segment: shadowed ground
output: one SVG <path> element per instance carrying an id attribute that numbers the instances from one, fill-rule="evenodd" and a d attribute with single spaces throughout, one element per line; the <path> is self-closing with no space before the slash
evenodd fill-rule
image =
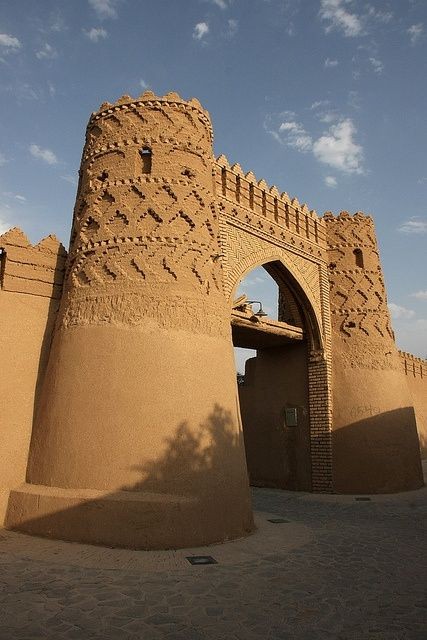
<path id="1" fill-rule="evenodd" d="M 392 496 L 372 496 L 371 500 L 355 500 L 354 496 L 323 496 L 257 488 L 253 494 L 259 531 L 244 540 L 204 548 L 162 552 L 109 549 L 36 538 L 4 530 L 0 531 L 0 638 L 93 639 L 172 638 L 179 640 L 323 639 L 362 640 L 423 640 L 427 622 L 425 588 L 427 572 L 425 545 L 426 489 Z M 185 556 L 209 553 L 219 562 L 215 566 L 191 566 Z M 267 521 L 274 517 L 288 520 L 277 525 Z"/>

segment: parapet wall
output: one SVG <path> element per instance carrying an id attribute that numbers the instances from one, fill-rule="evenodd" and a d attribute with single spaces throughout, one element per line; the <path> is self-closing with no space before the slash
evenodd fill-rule
<path id="1" fill-rule="evenodd" d="M 407 352 L 399 351 L 400 358 L 402 363 L 405 374 L 409 377 L 417 378 L 425 380 L 427 385 L 427 361 L 419 357 L 413 355 Z"/>
<path id="2" fill-rule="evenodd" d="M 427 361 L 406 352 L 399 352 L 401 362 L 415 411 L 418 433 L 422 458 L 427 458 Z"/>
<path id="3" fill-rule="evenodd" d="M 217 158 L 214 168 L 214 172 L 217 196 L 224 198 L 235 205 L 232 209 L 232 215 L 249 225 L 257 226 L 261 220 L 271 223 L 269 230 L 272 235 L 280 234 L 280 230 L 287 232 L 316 244 L 326 249 L 326 230 L 324 221 L 320 218 L 314 210 L 310 210 L 306 204 L 300 204 L 297 198 L 290 198 L 286 192 L 280 193 L 276 186 L 269 187 L 263 178 L 258 181 L 252 172 L 244 173 L 239 164 L 230 165 L 226 157 L 222 155 Z M 252 214 L 249 220 L 247 213 L 248 209 Z"/>
<path id="4" fill-rule="evenodd" d="M 0 397 L 3 401 L 0 416 L 0 451 L 1 455 L 0 476 L 0 524 L 2 520 L 9 490 L 24 482 L 33 417 L 37 394 L 44 374 L 57 308 L 61 294 L 66 251 L 54 236 L 49 236 L 33 246 L 22 231 L 16 228 L 0 236 L 1 283 L 0 294 L 0 351 L 2 359 L 0 374 Z"/>
<path id="5" fill-rule="evenodd" d="M 60 299 L 62 288 L 66 252 L 64 248 L 54 236 L 50 235 L 43 239 L 36 245 L 32 245 L 21 230 L 17 228 L 13 228 L 0 237 L 0 248 L 2 249 L 1 290 L 24 294 L 28 294 L 56 299 Z"/>

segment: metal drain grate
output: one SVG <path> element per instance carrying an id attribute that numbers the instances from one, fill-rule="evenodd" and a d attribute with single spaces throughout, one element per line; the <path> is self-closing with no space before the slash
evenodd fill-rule
<path id="1" fill-rule="evenodd" d="M 217 561 L 211 556 L 191 556 L 186 558 L 188 560 L 190 564 L 195 565 L 217 564 Z"/>
<path id="2" fill-rule="evenodd" d="M 271 518 L 273 519 L 268 519 L 268 522 L 270 522 L 274 524 L 288 523 L 291 521 L 281 518 Z"/>
<path id="3" fill-rule="evenodd" d="M 369 497 L 362 496 L 358 497 L 355 497 L 355 501 L 371 501 L 371 498 Z"/>

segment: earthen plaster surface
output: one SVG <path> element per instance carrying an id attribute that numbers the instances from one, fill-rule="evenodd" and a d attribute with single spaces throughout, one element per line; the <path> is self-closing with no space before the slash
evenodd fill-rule
<path id="1" fill-rule="evenodd" d="M 287 458 L 307 467 L 292 475 L 289 486 L 321 492 L 390 492 L 422 486 L 417 429 L 423 444 L 425 437 L 425 362 L 398 353 L 391 327 L 373 219 L 360 213 L 318 216 L 315 211 L 222 157 L 213 158 L 211 118 L 197 100 L 184 101 L 175 92 L 159 97 L 148 91 L 136 100 L 124 95 L 115 104 L 105 103 L 90 117 L 83 154 L 68 257 L 52 236 L 33 247 L 18 229 L 1 236 L 2 260 L 0 303 L 4 307 L 5 336 L 17 313 L 23 320 L 20 326 L 11 328 L 5 352 L 9 360 L 28 355 L 29 367 L 17 387 L 25 402 L 11 390 L 9 377 L 1 381 L 11 401 L 5 419 L 6 448 L 12 446 L 9 468 L 17 471 L 4 481 L 4 497 L 11 488 L 7 525 L 43 535 L 132 547 L 184 546 L 242 536 L 252 529 L 241 419 L 237 398 L 230 323 L 234 293 L 241 277 L 262 263 L 279 285 L 279 320 L 302 331 L 303 345 L 295 364 L 302 386 L 293 394 L 303 417 L 300 437 L 288 440 Z M 22 485 L 33 416 L 31 406 L 36 407 L 26 481 Z M 281 430 L 284 406 L 277 391 L 276 430 Z M 292 371 L 285 376 L 289 387 Z"/>

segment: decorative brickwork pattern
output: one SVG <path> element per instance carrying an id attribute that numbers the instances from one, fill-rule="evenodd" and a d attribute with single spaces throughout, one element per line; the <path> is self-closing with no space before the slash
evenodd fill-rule
<path id="1" fill-rule="evenodd" d="M 346 212 L 342 212 L 336 218 L 330 213 L 325 214 L 324 219 L 327 225 L 328 239 L 330 298 L 330 308 L 333 331 L 348 348 L 349 352 L 348 366 L 359 368 L 367 367 L 375 369 L 394 368 L 398 366 L 395 356 L 394 335 L 392 331 L 379 255 L 372 218 L 359 213 L 351 216 Z"/>
<path id="2" fill-rule="evenodd" d="M 246 272 L 259 265 L 274 260 L 280 260 L 292 274 L 301 285 L 315 310 L 319 321 L 319 326 L 322 326 L 322 316 L 320 290 L 319 262 L 299 254 L 292 246 L 263 234 L 259 231 L 250 227 L 241 225 L 234 219 L 230 219 L 222 211 L 221 216 L 221 246 L 223 258 L 224 282 L 224 290 L 227 296 L 231 295 L 233 290 L 238 284 Z"/>
<path id="3" fill-rule="evenodd" d="M 311 443 L 312 478 L 312 488 L 313 492 L 328 493 L 333 492 L 332 465 L 332 436 L 331 432 L 332 420 L 332 409 L 331 366 L 330 357 L 325 357 L 325 353 L 311 353 L 308 370 L 309 384 L 310 437 Z"/>
<path id="4" fill-rule="evenodd" d="M 91 117 L 88 127 L 82 163 L 82 176 L 75 211 L 62 317 L 62 325 L 101 323 L 138 324 L 150 318 L 166 325 L 186 326 L 192 330 L 218 334 L 227 332 L 218 307 L 222 298 L 222 279 L 218 238 L 218 216 L 212 190 L 212 131 L 209 118 L 196 99 L 185 103 L 175 93 L 159 98 L 148 92 L 136 101 L 126 96 Z M 202 300 L 206 314 L 195 313 Z"/>

